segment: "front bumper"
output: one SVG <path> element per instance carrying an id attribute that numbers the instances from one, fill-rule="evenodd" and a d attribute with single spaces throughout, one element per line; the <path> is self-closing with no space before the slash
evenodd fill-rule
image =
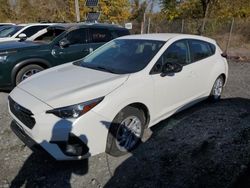
<path id="1" fill-rule="evenodd" d="M 9 64 L 2 64 L 0 61 L 0 89 L 7 90 L 9 90 L 13 88 L 13 85 L 11 77 L 11 72 L 12 72 L 9 66 L 7 65 Z"/>
<path id="2" fill-rule="evenodd" d="M 58 146 L 64 154 L 66 156 L 71 156 L 73 160 L 76 157 L 86 158 L 89 157 L 89 152 L 88 154 L 89 149 L 88 148 L 84 143 L 79 140 L 76 141 L 78 142 L 73 142 L 69 143 L 70 140 L 67 140 L 67 142 L 54 142 L 54 144 Z M 41 152 L 45 153 L 58 160 L 60 159 L 50 153 L 39 144 L 41 143 L 38 143 L 32 139 L 29 135 L 27 135 L 23 128 L 15 121 L 12 121 L 10 126 L 12 131 L 13 131 L 20 140 L 33 151 L 36 152 L 38 151 Z M 77 137 L 72 137 L 72 136 L 68 138 L 75 138 Z"/>
<path id="3" fill-rule="evenodd" d="M 18 125 L 16 121 L 12 121 L 10 126 L 12 131 L 13 131 L 20 140 L 33 151 L 42 151 L 40 150 L 44 151 L 42 147 L 31 138 L 28 136 L 20 125 Z"/>
<path id="4" fill-rule="evenodd" d="M 87 158 L 90 156 L 105 152 L 108 132 L 108 129 L 111 121 L 94 112 L 90 111 L 77 119 L 61 119 L 52 114 L 46 114 L 46 111 L 52 109 L 51 107 L 24 91 L 18 88 L 15 88 L 10 95 L 10 98 L 21 107 L 30 111 L 32 117 L 35 121 L 35 125 L 32 127 L 28 127 L 22 119 L 19 119 L 23 116 L 18 116 L 12 111 L 9 102 L 9 110 L 11 115 L 14 119 L 18 127 L 13 130 L 21 140 L 31 148 L 38 145 L 42 148 L 54 158 L 57 160 L 77 160 Z"/>

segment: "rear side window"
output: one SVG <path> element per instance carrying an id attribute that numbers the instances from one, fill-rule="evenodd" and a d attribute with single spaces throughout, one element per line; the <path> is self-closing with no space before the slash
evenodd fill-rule
<path id="1" fill-rule="evenodd" d="M 86 35 L 86 29 L 82 28 L 83 29 L 76 29 L 68 33 L 66 37 L 67 39 L 70 43 L 70 45 L 78 44 L 82 44 L 86 43 L 87 40 Z"/>
<path id="2" fill-rule="evenodd" d="M 198 61 L 211 56 L 215 53 L 215 47 L 212 47 L 212 44 L 208 43 L 204 41 L 196 40 L 189 40 L 189 44 L 191 53 L 191 56 L 192 62 Z"/>
<path id="3" fill-rule="evenodd" d="M 108 29 L 96 28 L 91 28 L 90 30 L 89 28 L 89 33 L 91 42 L 94 43 L 102 43 L 107 42 L 111 40 L 111 36 L 109 31 Z"/>
<path id="4" fill-rule="evenodd" d="M 216 48 L 214 44 L 210 44 L 210 47 L 212 51 L 212 54 L 215 54 Z"/>
<path id="5" fill-rule="evenodd" d="M 39 31 L 48 27 L 49 26 L 45 25 L 43 26 L 32 26 L 24 30 L 22 33 L 26 34 L 27 37 L 29 37 L 33 35 Z"/>

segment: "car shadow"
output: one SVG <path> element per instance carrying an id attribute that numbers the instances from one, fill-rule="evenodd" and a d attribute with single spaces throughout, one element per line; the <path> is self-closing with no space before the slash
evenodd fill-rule
<path id="1" fill-rule="evenodd" d="M 70 182 L 72 174 L 83 176 L 83 175 L 88 173 L 88 159 L 77 161 L 57 161 L 49 155 L 42 150 L 35 150 L 26 160 L 23 164 L 15 178 L 11 181 L 10 187 L 16 188 L 23 187 L 63 187 L 70 188 L 71 184 Z M 54 125 L 52 133 L 51 140 L 55 140 L 58 136 L 58 132 L 60 131 L 61 120 Z M 72 128 L 72 123 L 66 120 L 62 120 L 66 128 L 65 130 L 60 132 L 60 135 L 65 134 L 69 134 Z M 39 144 L 48 144 L 48 141 L 43 141 Z M 87 136 L 81 135 L 83 137 L 87 140 Z"/>
<path id="2" fill-rule="evenodd" d="M 249 181 L 244 175 L 250 172 L 249 168 L 250 158 L 250 100 L 241 98 L 232 98 L 228 99 L 224 99 L 216 103 L 210 103 L 206 100 L 163 121 L 151 128 L 153 135 L 135 150 L 131 152 L 132 156 L 127 159 L 116 169 L 113 176 L 104 187 L 134 187 L 163 187 L 174 188 L 178 187 L 185 188 L 204 188 L 209 187 L 213 188 L 230 187 L 244 187 Z M 242 178 L 247 182 L 243 185 L 238 183 L 242 182 Z"/>
<path id="3" fill-rule="evenodd" d="M 249 187 L 250 182 L 248 179 L 250 170 L 250 100 L 242 98 L 228 98 L 216 103 L 210 103 L 207 101 L 201 102 L 190 108 L 176 114 L 152 127 L 151 130 L 153 133 L 150 138 L 140 145 L 136 150 L 132 151 L 128 158 L 117 167 L 111 177 L 105 185 L 105 187 L 137 187 L 200 188 L 243 187 Z M 23 164 L 17 175 L 11 183 L 11 187 L 19 187 L 23 186 L 28 187 L 71 187 L 71 180 L 72 174 L 76 174 L 83 177 L 89 172 L 89 160 L 57 162 L 46 155 L 42 155 L 37 153 L 32 153 Z M 109 122 L 102 122 L 108 129 Z M 99 174 L 96 168 L 96 176 L 101 176 L 104 174 Z M 111 156 L 108 163 L 112 163 Z"/>

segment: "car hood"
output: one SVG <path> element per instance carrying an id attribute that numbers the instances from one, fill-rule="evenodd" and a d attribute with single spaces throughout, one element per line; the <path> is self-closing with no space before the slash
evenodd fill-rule
<path id="1" fill-rule="evenodd" d="M 39 73 L 26 80 L 17 86 L 18 87 L 52 107 L 55 108 L 67 106 L 91 100 L 97 98 L 105 96 L 117 88 L 124 83 L 127 79 L 129 75 L 119 75 L 100 71 L 82 67 L 74 65 L 70 63 L 56 67 L 55 67 Z"/>
<path id="2" fill-rule="evenodd" d="M 38 46 L 42 45 L 42 43 L 38 43 L 30 41 L 25 41 L 21 42 L 17 41 L 9 41 L 7 42 L 0 42 L 0 52 L 3 51 L 1 52 L 5 52 L 9 50 L 19 50 L 17 49 L 22 48 L 29 47 Z"/>

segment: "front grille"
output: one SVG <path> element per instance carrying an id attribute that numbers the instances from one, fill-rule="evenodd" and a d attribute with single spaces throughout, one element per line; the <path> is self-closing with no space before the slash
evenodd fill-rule
<path id="1" fill-rule="evenodd" d="M 34 127 L 35 123 L 36 123 L 34 118 L 32 117 L 33 115 L 33 113 L 29 110 L 23 107 L 17 103 L 10 97 L 9 98 L 9 104 L 10 110 L 24 125 L 31 129 Z"/>

